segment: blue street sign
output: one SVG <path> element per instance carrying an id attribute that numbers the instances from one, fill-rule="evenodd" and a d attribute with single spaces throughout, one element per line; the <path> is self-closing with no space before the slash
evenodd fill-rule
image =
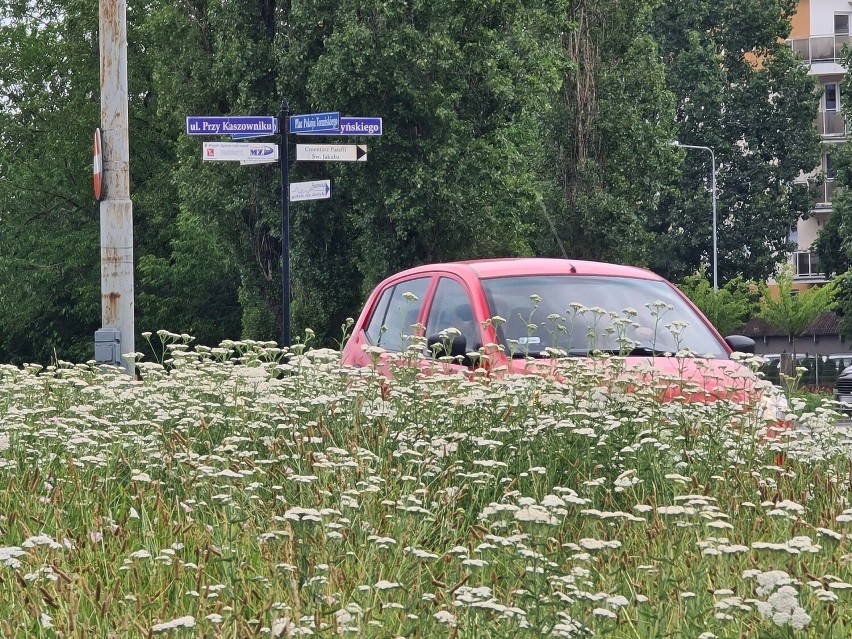
<path id="1" fill-rule="evenodd" d="M 382 136 L 382 118 L 378 117 L 342 117 L 340 126 L 341 134 L 350 135 L 377 136 Z"/>
<path id="2" fill-rule="evenodd" d="M 297 134 L 322 133 L 334 134 L 339 133 L 340 127 L 340 116 L 338 112 L 328 112 L 330 113 L 307 114 L 290 116 L 290 133 Z"/>
<path id="3" fill-rule="evenodd" d="M 329 131 L 312 130 L 308 131 L 295 131 L 291 129 L 291 133 L 297 133 L 303 135 L 345 135 L 368 136 L 382 136 L 382 118 L 378 117 L 340 117 L 340 123 L 339 130 Z"/>
<path id="4" fill-rule="evenodd" d="M 186 135 L 243 135 L 247 137 L 251 136 L 274 135 L 277 130 L 277 118 L 273 116 L 188 116 L 186 120 Z"/>

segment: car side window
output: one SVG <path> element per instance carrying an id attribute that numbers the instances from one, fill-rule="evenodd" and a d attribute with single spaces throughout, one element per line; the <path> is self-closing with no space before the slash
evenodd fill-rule
<path id="1" fill-rule="evenodd" d="M 404 351 L 412 341 L 406 337 L 416 333 L 412 327 L 418 320 L 420 310 L 429 287 L 431 277 L 423 277 L 399 283 L 385 291 L 376 307 L 376 311 L 368 326 L 367 335 L 371 342 L 380 346 L 389 351 Z"/>
<path id="2" fill-rule="evenodd" d="M 393 285 L 384 290 L 374 309 L 373 314 L 365 331 L 368 340 L 373 344 L 377 344 L 379 340 L 381 332 L 381 328 L 384 323 L 387 312 L 388 305 L 394 290 Z"/>
<path id="3" fill-rule="evenodd" d="M 450 328 L 457 328 L 466 340 L 467 350 L 476 350 L 482 346 L 481 330 L 474 316 L 472 306 L 467 292 L 463 286 L 455 280 L 448 278 L 441 278 L 438 283 L 430 310 L 426 326 L 426 333 L 428 337 Z"/>

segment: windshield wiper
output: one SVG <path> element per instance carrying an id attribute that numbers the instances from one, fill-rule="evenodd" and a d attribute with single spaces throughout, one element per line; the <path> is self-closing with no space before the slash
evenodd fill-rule
<path id="1" fill-rule="evenodd" d="M 638 346 L 630 350 L 627 356 L 663 356 L 672 354 L 673 351 L 656 349 L 652 347 L 644 346 Z"/>

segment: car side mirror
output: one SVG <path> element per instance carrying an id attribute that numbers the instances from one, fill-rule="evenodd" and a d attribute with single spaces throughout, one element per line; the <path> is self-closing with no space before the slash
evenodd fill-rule
<path id="1" fill-rule="evenodd" d="M 467 344 L 465 335 L 458 335 L 452 338 L 445 335 L 437 334 L 427 337 L 427 347 L 432 355 L 438 357 L 445 355 L 449 355 L 454 358 L 459 357 L 465 357 L 467 353 Z"/>
<path id="2" fill-rule="evenodd" d="M 724 338 L 726 342 L 733 351 L 751 354 L 755 354 L 755 341 L 749 337 L 741 335 L 731 335 Z"/>

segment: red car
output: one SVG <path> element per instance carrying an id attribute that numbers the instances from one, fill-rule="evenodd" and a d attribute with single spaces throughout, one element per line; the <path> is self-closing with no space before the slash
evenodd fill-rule
<path id="1" fill-rule="evenodd" d="M 391 374 L 391 360 L 412 347 L 424 369 L 435 367 L 435 357 L 447 353 L 457 357 L 450 369 L 461 370 L 482 366 L 493 371 L 546 373 L 558 358 L 574 356 L 584 358 L 596 352 L 615 355 L 636 382 L 656 371 L 683 380 L 700 391 L 689 393 L 692 401 L 711 401 L 719 397 L 762 406 L 764 416 L 777 421 L 774 430 L 788 428 L 786 398 L 775 388 L 757 391 L 751 372 L 730 356 L 735 351 L 754 353 L 754 340 L 737 334 L 723 338 L 691 301 L 672 284 L 646 269 L 611 264 L 565 259 L 521 258 L 484 260 L 426 265 L 407 270 L 382 281 L 370 296 L 342 353 L 342 364 L 361 367 L 377 366 L 384 374 Z M 682 387 L 666 389 L 666 399 L 685 394 Z M 422 349 L 421 345 L 425 336 L 428 348 Z"/>
<path id="2" fill-rule="evenodd" d="M 448 341 L 453 354 L 464 355 L 488 344 L 502 344 L 504 359 L 550 358 L 553 354 L 584 356 L 596 351 L 631 357 L 646 357 L 687 350 L 706 358 L 728 362 L 732 351 L 754 352 L 754 341 L 741 335 L 723 338 L 701 313 L 675 286 L 648 270 L 627 266 L 565 259 L 519 258 L 482 260 L 421 266 L 399 273 L 380 283 L 368 300 L 343 351 L 343 364 L 359 366 L 371 365 L 371 357 L 364 347 L 377 346 L 389 352 L 403 352 L 423 326 L 430 343 Z"/>

